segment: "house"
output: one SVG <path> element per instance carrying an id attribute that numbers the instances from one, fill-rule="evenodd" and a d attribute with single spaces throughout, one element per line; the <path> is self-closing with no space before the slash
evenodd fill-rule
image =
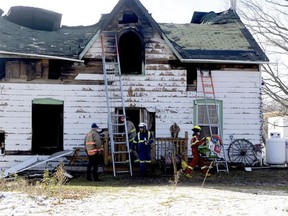
<path id="1" fill-rule="evenodd" d="M 96 25 L 74 27 L 58 26 L 59 15 L 48 11 L 55 20 L 47 28 L 39 28 L 39 23 L 25 22 L 25 25 L 17 23 L 25 17 L 9 19 L 13 11 L 11 7 L 10 15 L 0 17 L 0 118 L 1 142 L 5 143 L 5 154 L 0 157 L 0 166 L 5 169 L 34 155 L 49 155 L 59 151 L 72 149 L 83 144 L 83 137 L 90 127 L 91 123 L 95 122 L 102 128 L 107 128 L 107 112 L 121 112 L 120 102 L 115 101 L 108 111 L 106 102 L 101 45 L 101 36 L 103 32 L 117 36 L 120 59 L 126 113 L 136 125 L 141 121 L 145 121 L 157 137 L 170 137 L 169 127 L 175 122 L 181 127 L 179 137 L 183 137 L 186 130 L 191 138 L 193 125 L 200 125 L 204 134 L 209 131 L 200 72 L 212 73 L 218 110 L 210 110 L 212 116 L 219 115 L 220 128 L 215 121 L 211 122 L 214 133 L 221 133 L 226 152 L 232 140 L 245 138 L 255 145 L 261 143 L 262 114 L 261 109 L 261 64 L 267 63 L 268 59 L 255 40 L 234 11 L 230 9 L 220 13 L 195 12 L 189 24 L 157 23 L 139 0 L 120 0 L 109 14 L 104 14 Z M 41 16 L 45 10 L 34 14 Z M 46 19 L 37 19 L 42 21 L 44 26 Z M 117 86 L 117 81 L 109 84 Z M 110 41 L 104 38 L 104 44 Z M 211 99 L 207 103 L 215 104 Z M 21 8 L 27 10 L 32 8 Z"/>

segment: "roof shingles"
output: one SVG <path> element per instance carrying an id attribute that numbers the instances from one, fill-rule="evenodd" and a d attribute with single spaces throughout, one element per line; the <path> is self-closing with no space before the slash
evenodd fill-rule
<path id="1" fill-rule="evenodd" d="M 8 21 L 4 18 L 0 16 L 0 50 L 3 51 L 21 53 L 25 53 L 43 55 L 47 55 L 63 57 L 73 58 L 77 59 L 79 55 L 83 49 L 96 32 L 98 29 L 98 25 L 86 26 L 69 27 L 63 26 L 60 30 L 56 31 L 44 31 L 36 30 L 24 27 L 13 23 Z"/>

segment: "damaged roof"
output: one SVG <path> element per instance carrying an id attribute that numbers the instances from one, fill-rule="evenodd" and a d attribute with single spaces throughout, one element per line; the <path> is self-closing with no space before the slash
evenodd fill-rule
<path id="1" fill-rule="evenodd" d="M 161 28 L 176 49 L 184 59 L 199 59 L 222 60 L 253 61 L 268 61 L 268 59 L 253 37 L 241 21 L 238 15 L 233 10 L 229 10 L 217 14 L 213 12 L 205 13 L 196 12 L 192 19 L 192 23 L 186 24 L 159 24 Z"/>
<path id="2" fill-rule="evenodd" d="M 103 16 L 97 24 L 89 26 L 82 26 L 72 27 L 62 26 L 59 30 L 53 31 L 45 31 L 37 30 L 21 26 L 11 22 L 0 16 L 0 52 L 22 53 L 26 54 L 61 57 L 69 58 L 77 60 L 82 58 L 87 51 L 98 32 L 105 27 L 123 4 L 134 2 L 136 7 L 140 10 L 159 34 L 168 41 L 171 48 L 180 60 L 199 60 L 199 62 L 206 60 L 222 60 L 260 62 L 264 61 L 268 61 L 268 59 L 253 37 L 241 21 L 239 17 L 234 11 L 230 10 L 220 13 L 208 12 L 210 13 L 200 12 L 195 12 L 191 23 L 187 24 L 176 24 L 166 23 L 158 24 L 148 12 L 139 0 L 120 0 L 111 13 Z"/>
<path id="3" fill-rule="evenodd" d="M 18 25 L 11 22 L 7 20 L 3 17 L 0 17 L 0 51 L 41 55 L 55 56 L 71 58 L 78 59 L 78 57 L 81 52 L 85 47 L 91 38 L 94 36 L 98 29 L 98 24 L 90 26 L 82 26 L 72 27 L 62 26 L 59 30 L 55 31 L 45 31 L 37 30 Z"/>

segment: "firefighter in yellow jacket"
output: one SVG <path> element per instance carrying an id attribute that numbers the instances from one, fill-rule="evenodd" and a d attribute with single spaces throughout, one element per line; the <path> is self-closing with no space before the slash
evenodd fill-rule
<path id="1" fill-rule="evenodd" d="M 102 162 L 103 158 L 102 154 L 103 150 L 103 148 L 100 137 L 97 131 L 98 127 L 94 122 L 91 126 L 91 128 L 90 132 L 86 134 L 85 139 L 85 144 L 84 142 L 86 153 L 87 151 L 88 159 L 89 159 L 87 169 L 87 180 L 90 181 L 101 181 L 98 177 L 98 167 Z M 91 178 L 91 176 L 91 169 L 93 174 Z"/>

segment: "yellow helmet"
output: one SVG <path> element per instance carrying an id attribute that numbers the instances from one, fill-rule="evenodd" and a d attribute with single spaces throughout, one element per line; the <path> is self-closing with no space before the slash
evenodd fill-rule
<path id="1" fill-rule="evenodd" d="M 201 127 L 199 125 L 195 125 L 192 130 L 192 131 L 196 132 L 201 131 Z"/>

